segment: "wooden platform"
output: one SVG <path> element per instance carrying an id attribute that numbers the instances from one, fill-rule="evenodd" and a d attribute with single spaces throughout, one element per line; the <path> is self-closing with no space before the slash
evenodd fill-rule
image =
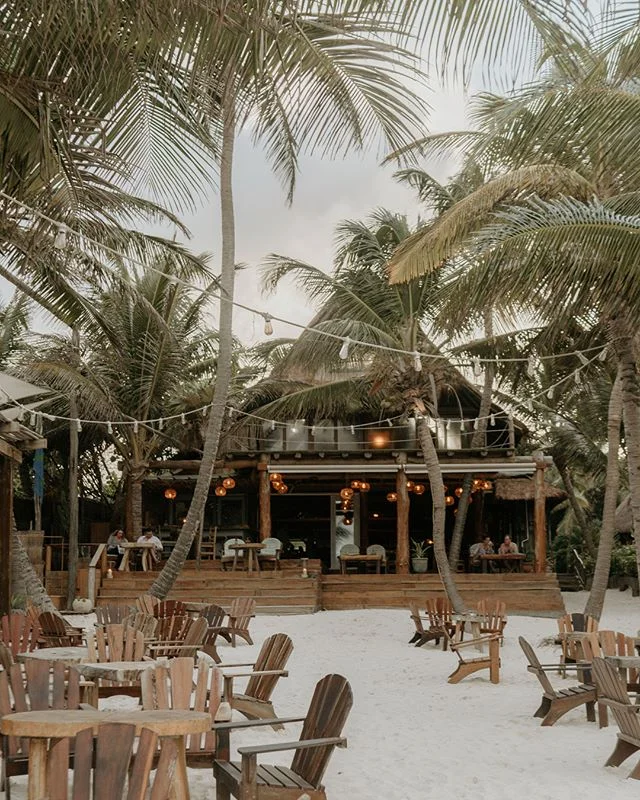
<path id="1" fill-rule="evenodd" d="M 379 575 L 373 574 L 319 575 L 319 562 L 309 562 L 310 578 L 302 578 L 298 564 L 279 573 L 265 572 L 250 576 L 243 572 L 224 572 L 212 564 L 197 570 L 193 562 L 189 562 L 179 577 L 169 598 L 227 606 L 237 596 L 249 596 L 256 600 L 259 613 L 275 614 L 290 613 L 312 613 L 321 609 L 332 610 L 371 608 L 407 608 L 411 600 L 421 602 L 428 597 L 443 596 L 444 592 L 438 575 Z M 511 573 L 494 575 L 458 574 L 456 579 L 464 600 L 472 607 L 480 599 L 490 597 L 505 601 L 508 613 L 554 616 L 566 613 L 556 576 L 551 574 L 540 575 Z M 149 572 L 114 573 L 112 580 L 102 580 L 97 604 L 133 602 L 137 596 L 148 591 L 157 574 Z"/>
<path id="2" fill-rule="evenodd" d="M 441 581 L 437 574 L 416 575 L 376 575 L 355 574 L 351 575 L 322 575 L 322 607 L 328 610 L 368 608 L 406 608 L 411 600 L 420 602 L 429 597 L 445 596 Z M 478 600 L 489 597 L 506 602 L 507 613 L 517 613 L 544 616 L 557 616 L 566 612 L 555 574 L 532 574 L 506 573 L 493 575 L 471 574 L 456 574 L 456 581 L 463 598 L 470 606 L 474 606 Z"/>

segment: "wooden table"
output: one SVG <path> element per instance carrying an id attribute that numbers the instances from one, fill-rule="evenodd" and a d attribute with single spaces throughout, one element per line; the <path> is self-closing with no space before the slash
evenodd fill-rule
<path id="1" fill-rule="evenodd" d="M 640 656 L 605 656 L 605 660 L 610 664 L 615 667 L 622 670 L 633 669 L 640 669 Z"/>
<path id="2" fill-rule="evenodd" d="M 238 553 L 240 551 L 247 551 L 247 567 L 248 573 L 252 573 L 254 562 L 255 564 L 256 572 L 260 572 L 259 557 L 259 551 L 264 548 L 264 544 L 260 542 L 255 543 L 251 542 L 247 542 L 240 544 L 232 544 L 228 545 L 228 548 L 234 551 L 234 559 L 232 567 L 232 571 L 235 571 L 237 563 Z"/>
<path id="3" fill-rule="evenodd" d="M 56 741 L 47 751 L 48 739 L 62 739 L 75 736 L 81 731 L 92 728 L 95 735 L 101 723 L 122 723 L 135 724 L 137 736 L 143 727 L 151 728 L 158 736 L 175 741 L 178 757 L 170 795 L 173 800 L 189 800 L 189 791 L 186 768 L 185 745 L 184 736 L 205 733 L 211 729 L 211 718 L 208 713 L 174 710 L 112 712 L 106 711 L 87 711 L 47 710 L 45 711 L 21 712 L 3 716 L 0 720 L 0 732 L 4 735 L 30 738 L 28 774 L 28 800 L 42 800 L 46 795 L 46 775 L 49 761 L 56 765 Z"/>
<path id="4" fill-rule="evenodd" d="M 124 549 L 124 553 L 119 567 L 119 571 L 129 571 L 129 554 L 131 550 L 138 549 L 142 550 L 142 557 L 141 561 L 143 571 L 149 571 L 152 564 L 151 550 L 156 546 L 150 542 L 127 542 L 120 545 L 118 545 Z"/>
<path id="5" fill-rule="evenodd" d="M 139 681 L 142 672 L 146 670 L 166 663 L 166 659 L 158 659 L 138 662 L 93 662 L 77 663 L 73 664 L 73 668 L 77 670 L 83 677 L 89 680 L 99 679 L 103 679 L 116 682 L 130 682 Z"/>
<path id="6" fill-rule="evenodd" d="M 482 615 L 472 612 L 465 614 L 457 614 L 452 618 L 457 622 L 464 622 L 465 628 L 469 625 L 474 639 L 479 639 L 481 635 L 481 623 L 483 619 Z M 484 652 L 483 647 L 484 643 L 480 641 L 473 647 L 480 652 Z"/>
<path id="7" fill-rule="evenodd" d="M 88 648 L 79 646 L 77 647 L 63 647 L 41 648 L 33 651 L 18 653 L 16 656 L 16 660 L 23 663 L 29 660 L 53 661 L 76 665 L 88 658 Z"/>
<path id="8" fill-rule="evenodd" d="M 347 562 L 354 562 L 357 564 L 364 563 L 366 567 L 366 563 L 375 563 L 376 574 L 380 574 L 382 558 L 381 554 L 355 554 L 351 555 L 340 555 L 338 556 L 340 563 L 341 573 L 346 575 L 346 568 Z"/>
<path id="9" fill-rule="evenodd" d="M 526 557 L 524 554 L 516 553 L 510 554 L 483 554 L 478 557 L 483 563 L 496 562 L 502 571 L 502 565 L 513 567 L 517 572 L 521 572 L 522 563 Z"/>

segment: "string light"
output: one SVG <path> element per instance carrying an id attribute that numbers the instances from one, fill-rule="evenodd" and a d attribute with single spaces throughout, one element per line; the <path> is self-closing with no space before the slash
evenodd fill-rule
<path id="1" fill-rule="evenodd" d="M 536 372 L 535 367 L 535 362 L 534 358 L 531 354 L 527 360 L 527 365 L 526 372 L 529 377 L 534 377 Z"/>
<path id="2" fill-rule="evenodd" d="M 422 368 L 422 363 L 420 354 L 418 351 L 414 351 L 413 356 L 413 367 L 416 372 L 421 372 Z"/>
<path id="3" fill-rule="evenodd" d="M 81 432 L 82 430 L 82 425 L 80 419 L 76 419 L 75 422 L 77 432 Z"/>
<path id="4" fill-rule="evenodd" d="M 342 346 L 339 352 L 340 359 L 345 360 L 349 357 L 349 351 L 351 340 L 349 337 L 344 338 Z"/>
<path id="5" fill-rule="evenodd" d="M 583 366 L 585 366 L 589 364 L 589 360 L 581 351 L 577 351 L 576 354 Z"/>
<path id="6" fill-rule="evenodd" d="M 186 421 L 186 417 L 185 413 L 182 413 L 180 416 L 180 420 L 182 425 L 185 425 L 187 420 Z"/>
<path id="7" fill-rule="evenodd" d="M 492 427 L 495 426 L 495 414 L 491 414 L 490 417 L 490 424 Z"/>
<path id="8" fill-rule="evenodd" d="M 158 428 L 161 432 L 163 430 L 164 426 L 164 421 L 161 417 L 158 421 Z"/>
<path id="9" fill-rule="evenodd" d="M 139 425 L 137 419 L 133 424 L 133 432 L 134 434 L 139 432 L 138 431 Z"/>
<path id="10" fill-rule="evenodd" d="M 113 434 L 113 427 L 111 422 L 109 420 L 107 423 L 107 433 L 109 434 Z"/>
<path id="11" fill-rule="evenodd" d="M 63 225 L 58 226 L 53 245 L 55 248 L 60 250 L 65 249 L 67 241 L 66 229 Z"/>
<path id="12" fill-rule="evenodd" d="M 597 357 L 600 362 L 605 362 L 607 358 L 608 352 L 608 348 L 606 347 L 605 346 Z"/>
<path id="13" fill-rule="evenodd" d="M 479 377 L 481 372 L 481 363 L 479 358 L 476 357 L 472 359 L 472 365 L 473 373 L 475 377 Z"/>
<path id="14" fill-rule="evenodd" d="M 268 313 L 264 313 L 264 335 L 269 336 L 273 334 L 273 330 L 272 319 Z"/>
<path id="15" fill-rule="evenodd" d="M 393 423 L 392 423 L 391 419 L 388 418 L 387 417 L 386 422 L 389 427 L 393 427 Z"/>

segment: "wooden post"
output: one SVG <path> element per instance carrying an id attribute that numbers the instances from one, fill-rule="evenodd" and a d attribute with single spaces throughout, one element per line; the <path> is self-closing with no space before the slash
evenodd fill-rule
<path id="1" fill-rule="evenodd" d="M 547 549 L 546 510 L 545 475 L 546 465 L 541 452 L 534 454 L 536 469 L 534 481 L 534 569 L 536 573 L 546 573 Z"/>
<path id="2" fill-rule="evenodd" d="M 6 456 L 0 456 L 0 615 L 8 614 L 11 610 L 11 565 L 13 500 L 12 471 L 12 460 Z"/>
<path id="3" fill-rule="evenodd" d="M 396 574 L 409 574 L 409 569 L 409 495 L 407 487 L 407 476 L 405 471 L 401 468 L 396 472 L 397 516 L 396 570 Z"/>
<path id="4" fill-rule="evenodd" d="M 78 446 L 79 438 L 76 418 L 78 413 L 76 392 L 72 390 L 69 396 L 69 482 L 68 491 L 69 513 L 68 540 L 68 556 L 67 567 L 68 571 L 67 608 L 71 609 L 75 598 L 77 573 L 78 553 L 79 508 L 78 473 Z M 79 334 L 77 329 L 73 329 L 71 338 L 74 366 L 78 367 L 79 357 Z"/>
<path id="5" fill-rule="evenodd" d="M 271 489 L 269 474 L 267 470 L 268 462 L 266 457 L 262 456 L 260 461 L 257 466 L 258 472 L 259 492 L 259 533 L 260 541 L 271 537 L 272 528 L 271 525 L 271 509 L 270 505 Z"/>

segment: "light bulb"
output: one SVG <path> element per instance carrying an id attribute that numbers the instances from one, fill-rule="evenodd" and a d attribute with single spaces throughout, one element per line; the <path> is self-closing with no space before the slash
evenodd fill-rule
<path id="1" fill-rule="evenodd" d="M 77 432 L 81 432 L 82 430 L 82 425 L 80 420 L 76 418 L 75 423 Z"/>
<path id="2" fill-rule="evenodd" d="M 491 414 L 490 419 L 490 424 L 491 426 L 495 426 L 495 415 L 493 414 Z"/>
<path id="3" fill-rule="evenodd" d="M 589 359 L 587 358 L 583 352 L 577 352 L 576 354 L 578 357 L 581 363 L 585 366 L 589 364 Z"/>
<path id="4" fill-rule="evenodd" d="M 547 392 L 546 397 L 550 400 L 554 399 L 553 398 L 553 388 L 550 388 Z"/>
<path id="5" fill-rule="evenodd" d="M 138 433 L 139 425 L 137 420 L 135 420 L 133 424 L 133 430 L 134 434 L 137 433 Z"/>
<path id="6" fill-rule="evenodd" d="M 527 368 L 526 370 L 529 377 L 535 377 L 535 361 L 533 356 L 529 356 L 527 360 Z"/>
<path id="7" fill-rule="evenodd" d="M 393 427 L 393 424 L 391 420 L 389 419 L 387 419 L 386 422 L 389 427 Z"/>
<path id="8" fill-rule="evenodd" d="M 413 356 L 413 367 L 416 372 L 420 372 L 422 369 L 422 364 L 420 354 L 418 351 L 414 351 Z"/>
<path id="9" fill-rule="evenodd" d="M 604 347 L 602 351 L 600 353 L 598 357 L 598 360 L 602 362 L 606 361 L 607 357 L 607 347 Z"/>
<path id="10" fill-rule="evenodd" d="M 349 355 L 349 351 L 351 340 L 348 336 L 343 341 L 342 347 L 339 352 L 339 356 L 342 360 L 346 360 Z"/>
<path id="11" fill-rule="evenodd" d="M 164 425 L 164 421 L 161 417 L 158 421 L 158 428 L 159 430 L 163 430 Z"/>
<path id="12" fill-rule="evenodd" d="M 113 432 L 113 427 L 111 422 L 109 420 L 107 423 L 107 432 L 110 434 L 114 433 Z"/>
<path id="13" fill-rule="evenodd" d="M 269 314 L 264 314 L 264 334 L 268 336 L 273 335 L 273 330 L 272 319 Z"/>
<path id="14" fill-rule="evenodd" d="M 184 426 L 186 423 L 186 417 L 184 413 L 182 413 L 180 417 L 181 421 L 181 422 Z"/>
<path id="15" fill-rule="evenodd" d="M 478 377 L 480 375 L 481 369 L 480 359 L 476 357 L 476 358 L 472 359 L 472 365 L 474 376 Z"/>
<path id="16" fill-rule="evenodd" d="M 66 247 L 67 239 L 66 228 L 63 226 L 59 226 L 56 234 L 54 240 L 54 248 L 62 250 Z"/>
<path id="17" fill-rule="evenodd" d="M 531 412 L 533 411 L 533 404 L 531 400 L 528 400 L 526 405 L 527 409 Z"/>

